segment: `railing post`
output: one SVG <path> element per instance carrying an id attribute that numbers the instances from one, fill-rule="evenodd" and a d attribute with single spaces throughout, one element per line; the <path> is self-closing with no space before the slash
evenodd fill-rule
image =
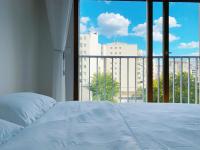
<path id="1" fill-rule="evenodd" d="M 198 67 L 199 71 L 198 69 L 199 77 L 198 75 L 199 79 L 198 78 L 199 82 L 198 80 L 199 84 L 199 105 L 200 103 L 200 55 L 199 57 L 198 61 L 199 60 L 198 64 L 199 66 Z"/>
<path id="2" fill-rule="evenodd" d="M 196 58 L 195 61 L 195 71 L 196 69 L 195 76 L 195 104 L 197 104 L 198 96 L 198 86 L 197 88 L 198 84 L 198 58 Z"/>
<path id="3" fill-rule="evenodd" d="M 143 101 L 145 101 L 145 97 L 144 84 L 145 81 L 144 76 L 144 57 L 141 59 L 143 60 L 142 63 L 142 95 Z"/>
<path id="4" fill-rule="evenodd" d="M 175 103 L 175 72 L 176 74 L 175 69 L 175 56 L 173 59 L 173 103 Z"/>
<path id="5" fill-rule="evenodd" d="M 120 77 L 119 78 L 120 90 L 120 103 L 121 101 L 121 58 L 118 60 L 120 61 L 119 64 L 119 73 Z"/>
<path id="6" fill-rule="evenodd" d="M 98 66 L 99 66 L 98 63 L 98 56 L 97 59 L 96 62 L 97 60 L 96 65 L 96 69 L 97 73 L 96 78 L 96 86 L 97 84 L 96 89 L 96 94 L 98 99 L 98 73 L 99 75 Z"/>
<path id="7" fill-rule="evenodd" d="M 188 105 L 190 102 L 190 58 L 188 58 Z"/>
<path id="8" fill-rule="evenodd" d="M 159 104 L 160 100 L 160 58 L 158 58 L 158 63 L 157 61 L 158 65 L 158 71 L 157 69 L 158 73 L 157 71 L 158 81 L 158 96 L 157 101 Z"/>
<path id="9" fill-rule="evenodd" d="M 153 57 L 152 59 L 153 53 L 153 7 L 152 0 L 149 0 L 145 3 L 147 3 L 147 102 L 153 102 Z"/>
<path id="10" fill-rule="evenodd" d="M 113 76 L 113 57 L 112 60 L 112 99 L 113 101 L 114 89 L 114 84 L 113 79 L 114 81 Z"/>
<path id="11" fill-rule="evenodd" d="M 134 86 L 135 90 L 135 95 L 134 93 L 135 97 L 135 103 L 137 100 L 137 59 L 135 57 L 135 88 Z"/>
<path id="12" fill-rule="evenodd" d="M 183 83 L 182 84 L 183 78 L 183 59 L 181 58 L 180 71 L 180 103 L 184 102 L 182 100 L 182 93 L 183 87 L 182 89 Z"/>
<path id="13" fill-rule="evenodd" d="M 129 58 L 127 58 L 127 100 L 129 103 Z"/>
<path id="14" fill-rule="evenodd" d="M 83 91 L 83 87 L 82 89 L 83 85 L 83 59 L 84 58 L 80 57 L 81 61 L 81 69 L 80 67 L 81 71 L 81 85 L 80 83 L 81 87 L 80 90 L 81 88 L 81 102 L 83 99 L 82 95 Z"/>
<path id="15" fill-rule="evenodd" d="M 89 76 L 88 80 L 89 79 L 88 81 L 89 83 L 88 87 L 89 91 L 89 100 L 91 100 L 90 95 L 90 56 L 88 62 L 89 60 L 89 73 L 88 78 Z"/>
<path id="16" fill-rule="evenodd" d="M 106 58 L 104 58 L 104 100 L 106 100 Z"/>

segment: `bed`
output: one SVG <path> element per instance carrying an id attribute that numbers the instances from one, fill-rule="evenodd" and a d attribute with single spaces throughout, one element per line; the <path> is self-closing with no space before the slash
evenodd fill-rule
<path id="1" fill-rule="evenodd" d="M 107 102 L 54 102 L 51 98 L 33 93 L 17 93 L 7 97 L 0 98 L 0 150 L 200 150 L 200 105 L 175 104 L 144 104 L 130 103 L 114 104 Z"/>

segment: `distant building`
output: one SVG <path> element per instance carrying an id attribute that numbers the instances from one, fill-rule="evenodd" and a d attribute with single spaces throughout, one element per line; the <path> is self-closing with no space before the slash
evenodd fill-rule
<path id="1" fill-rule="evenodd" d="M 91 93 L 89 93 L 89 83 L 91 82 L 92 78 L 92 77 L 96 72 L 96 59 L 90 59 L 90 60 L 87 58 L 83 58 L 81 59 L 80 60 L 80 82 L 81 86 L 79 87 L 83 87 L 78 91 L 80 91 L 80 95 L 83 100 L 88 100 L 90 94 L 90 97 L 92 97 Z M 84 56 L 85 55 L 101 55 L 101 46 L 98 42 L 98 33 L 96 32 L 91 32 L 93 33 L 85 34 L 81 34 L 80 37 L 80 41 L 79 45 L 80 55 Z M 101 64 L 98 65 L 101 66 Z"/>
<path id="2" fill-rule="evenodd" d="M 108 56 L 141 56 L 142 54 L 140 50 L 139 52 L 137 45 L 135 44 L 130 44 L 117 42 L 101 45 L 98 41 L 98 33 L 94 32 L 92 32 L 88 34 L 81 34 L 80 37 L 80 55 L 85 56 L 83 55 Z M 126 99 L 129 94 L 129 97 L 133 97 L 135 93 L 135 89 L 139 87 L 141 88 L 142 86 L 143 81 L 142 70 L 143 72 L 142 63 L 142 59 L 136 59 L 132 58 L 128 59 L 127 58 L 121 59 L 121 80 L 120 77 L 120 63 L 119 58 L 115 58 L 114 60 L 113 58 L 113 79 L 121 83 L 121 97 Z M 91 91 L 89 94 L 89 84 L 91 83 L 93 75 L 97 73 L 97 59 L 95 58 L 91 58 L 90 60 L 87 58 L 83 58 L 81 59 L 80 60 L 80 82 L 82 88 L 80 90 L 80 95 L 83 100 L 88 100 L 90 94 L 90 99 L 92 99 L 92 95 Z M 104 73 L 104 63 L 106 63 L 106 72 L 108 73 L 112 73 L 112 59 L 98 59 L 98 72 Z M 129 69 L 127 69 L 127 64 L 129 67 Z M 146 83 L 144 78 L 144 84 Z"/>
<path id="3" fill-rule="evenodd" d="M 183 60 L 181 61 L 180 59 L 176 59 L 175 62 L 171 59 L 169 61 L 169 73 L 171 74 L 175 73 L 176 75 L 181 73 L 181 68 L 182 70 L 182 72 L 187 72 L 188 74 L 189 70 L 189 65 L 188 60 Z M 158 79 L 158 72 L 160 68 L 160 76 L 162 75 L 162 71 L 163 67 L 162 61 L 161 60 L 163 59 L 160 59 L 160 64 L 158 64 L 158 59 L 155 59 L 154 62 L 153 69 L 154 67 L 153 71 L 154 69 L 153 73 L 153 77 L 154 79 Z M 197 76 L 198 74 L 196 66 L 199 65 L 193 60 L 191 60 L 190 63 L 190 74 L 194 76 L 195 78 L 197 72 Z M 161 67 L 158 67 L 159 66 Z"/>
<path id="4" fill-rule="evenodd" d="M 120 60 L 119 58 L 109 59 L 106 60 L 106 71 L 110 73 L 113 71 L 113 78 L 120 83 L 121 83 L 121 97 L 125 99 L 127 99 L 127 96 L 132 97 L 136 96 L 135 95 L 135 91 L 137 91 L 137 88 L 142 86 L 142 81 L 143 83 L 142 76 L 142 59 L 128 58 L 129 57 L 125 58 L 122 58 L 121 61 L 121 68 L 120 65 Z M 141 51 L 139 51 L 137 45 L 135 44 L 131 44 L 115 42 L 113 43 L 111 43 L 102 45 L 102 55 L 105 56 L 141 56 Z M 121 74 L 121 79 L 120 76 L 120 72 Z M 113 64 L 112 62 L 113 59 Z"/>

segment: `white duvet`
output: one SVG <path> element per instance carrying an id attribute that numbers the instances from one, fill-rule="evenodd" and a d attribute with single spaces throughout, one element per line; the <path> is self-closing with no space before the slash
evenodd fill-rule
<path id="1" fill-rule="evenodd" d="M 168 150 L 172 149 L 179 150 L 200 150 L 200 106 L 196 105 L 160 104 L 119 104 L 86 102 L 61 102 L 63 103 L 58 103 L 33 124 L 25 128 L 12 138 L 6 143 L 0 146 L 0 150 L 141 150 Z"/>

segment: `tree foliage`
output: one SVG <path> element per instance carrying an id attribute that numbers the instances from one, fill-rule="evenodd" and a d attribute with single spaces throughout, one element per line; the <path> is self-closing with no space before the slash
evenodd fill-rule
<path id="1" fill-rule="evenodd" d="M 110 73 L 106 73 L 105 75 L 102 73 L 98 73 L 98 75 L 96 74 L 93 76 L 91 84 L 89 88 L 89 89 L 92 93 L 92 96 L 93 100 L 99 101 L 103 101 L 107 100 L 113 102 L 117 102 L 116 96 L 119 94 L 119 83 L 115 80 L 112 81 L 112 74 Z M 105 91 L 105 95 L 104 93 Z"/>
<path id="2" fill-rule="evenodd" d="M 188 101 L 188 74 L 187 72 L 183 72 L 182 77 L 182 101 L 183 103 L 187 103 Z M 175 87 L 175 93 L 174 97 L 175 103 L 180 103 L 180 84 L 181 74 L 179 73 L 175 75 L 174 85 Z M 194 103 L 195 101 L 195 79 L 193 75 L 191 73 L 190 78 L 190 103 Z M 153 96 L 154 98 L 154 102 L 157 102 L 158 98 L 158 81 L 157 79 L 153 81 L 153 88 L 154 92 Z M 170 102 L 173 102 L 173 74 L 170 74 L 169 81 L 170 98 Z M 163 84 L 163 80 L 161 76 L 160 81 L 160 94 L 159 101 L 162 102 L 163 102 Z"/>

